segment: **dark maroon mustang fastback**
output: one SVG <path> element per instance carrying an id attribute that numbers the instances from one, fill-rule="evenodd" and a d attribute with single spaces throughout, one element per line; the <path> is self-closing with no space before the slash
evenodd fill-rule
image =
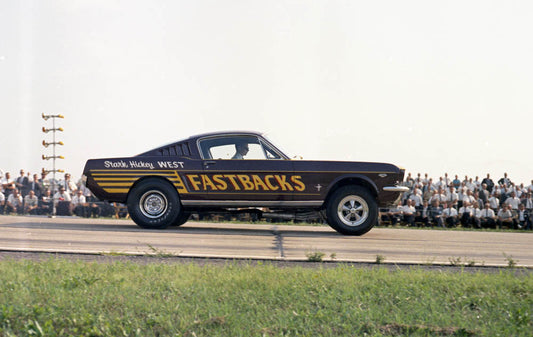
<path id="1" fill-rule="evenodd" d="M 331 227 L 341 233 L 351 235 L 363 235 L 377 223 L 379 207 L 388 207 L 394 204 L 406 188 L 398 185 L 404 178 L 404 170 L 392 164 L 380 163 L 292 160 L 260 134 L 252 132 L 221 132 L 199 135 L 131 157 L 88 160 L 83 173 L 86 185 L 99 199 L 114 202 L 126 203 L 131 217 L 140 227 L 161 229 L 174 225 L 178 226 L 185 223 L 192 212 L 226 212 L 238 209 L 247 209 L 259 212 L 272 212 L 289 211 L 293 213 L 315 211 L 323 215 Z"/>

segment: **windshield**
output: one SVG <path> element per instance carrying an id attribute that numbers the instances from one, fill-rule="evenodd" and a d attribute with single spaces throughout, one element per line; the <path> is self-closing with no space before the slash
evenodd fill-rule
<path id="1" fill-rule="evenodd" d="M 267 142 L 285 157 L 288 159 L 292 158 L 292 157 L 284 148 L 280 147 L 278 142 L 272 141 L 272 139 L 270 135 L 266 134 L 262 134 L 263 139 Z"/>

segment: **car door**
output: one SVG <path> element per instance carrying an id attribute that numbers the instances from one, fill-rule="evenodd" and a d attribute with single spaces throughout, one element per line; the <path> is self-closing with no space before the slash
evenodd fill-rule
<path id="1" fill-rule="evenodd" d="M 207 190 L 208 198 L 214 205 L 243 207 L 250 206 L 282 206 L 293 202 L 293 195 L 296 190 L 301 189 L 301 184 L 294 175 L 292 162 L 272 147 L 262 138 L 256 135 L 224 135 L 200 140 L 199 144 L 203 158 L 203 174 L 197 178 L 193 185 L 200 190 Z"/>

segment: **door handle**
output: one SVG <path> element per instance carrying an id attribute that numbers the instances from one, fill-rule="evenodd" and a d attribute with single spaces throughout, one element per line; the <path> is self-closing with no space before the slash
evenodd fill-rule
<path id="1" fill-rule="evenodd" d="M 216 163 L 216 161 L 205 161 L 204 164 L 205 168 L 209 168 L 210 165 L 215 165 Z"/>

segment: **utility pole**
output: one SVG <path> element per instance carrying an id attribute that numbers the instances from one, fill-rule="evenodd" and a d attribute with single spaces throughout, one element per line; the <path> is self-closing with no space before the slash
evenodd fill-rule
<path id="1" fill-rule="evenodd" d="M 43 126 L 42 130 L 44 134 L 45 133 L 52 132 L 53 137 L 53 141 L 51 142 L 42 141 L 42 145 L 46 148 L 51 145 L 53 150 L 53 155 L 51 156 L 42 155 L 42 160 L 48 160 L 52 159 L 53 166 L 52 170 L 45 170 L 43 167 L 43 171 L 47 174 L 51 172 L 53 173 L 52 186 L 52 213 L 50 217 L 56 217 L 56 208 L 55 204 L 54 199 L 56 176 L 55 177 L 56 172 L 64 172 L 64 170 L 56 169 L 56 159 L 64 159 L 64 157 L 60 155 L 56 155 L 56 145 L 64 146 L 64 143 L 60 141 L 56 141 L 56 132 L 64 132 L 63 127 L 56 128 L 55 123 L 56 118 L 64 119 L 64 116 L 59 114 L 57 115 L 46 115 L 42 112 L 42 118 L 46 121 L 51 118 L 53 123 L 52 128 L 47 128 Z"/>

